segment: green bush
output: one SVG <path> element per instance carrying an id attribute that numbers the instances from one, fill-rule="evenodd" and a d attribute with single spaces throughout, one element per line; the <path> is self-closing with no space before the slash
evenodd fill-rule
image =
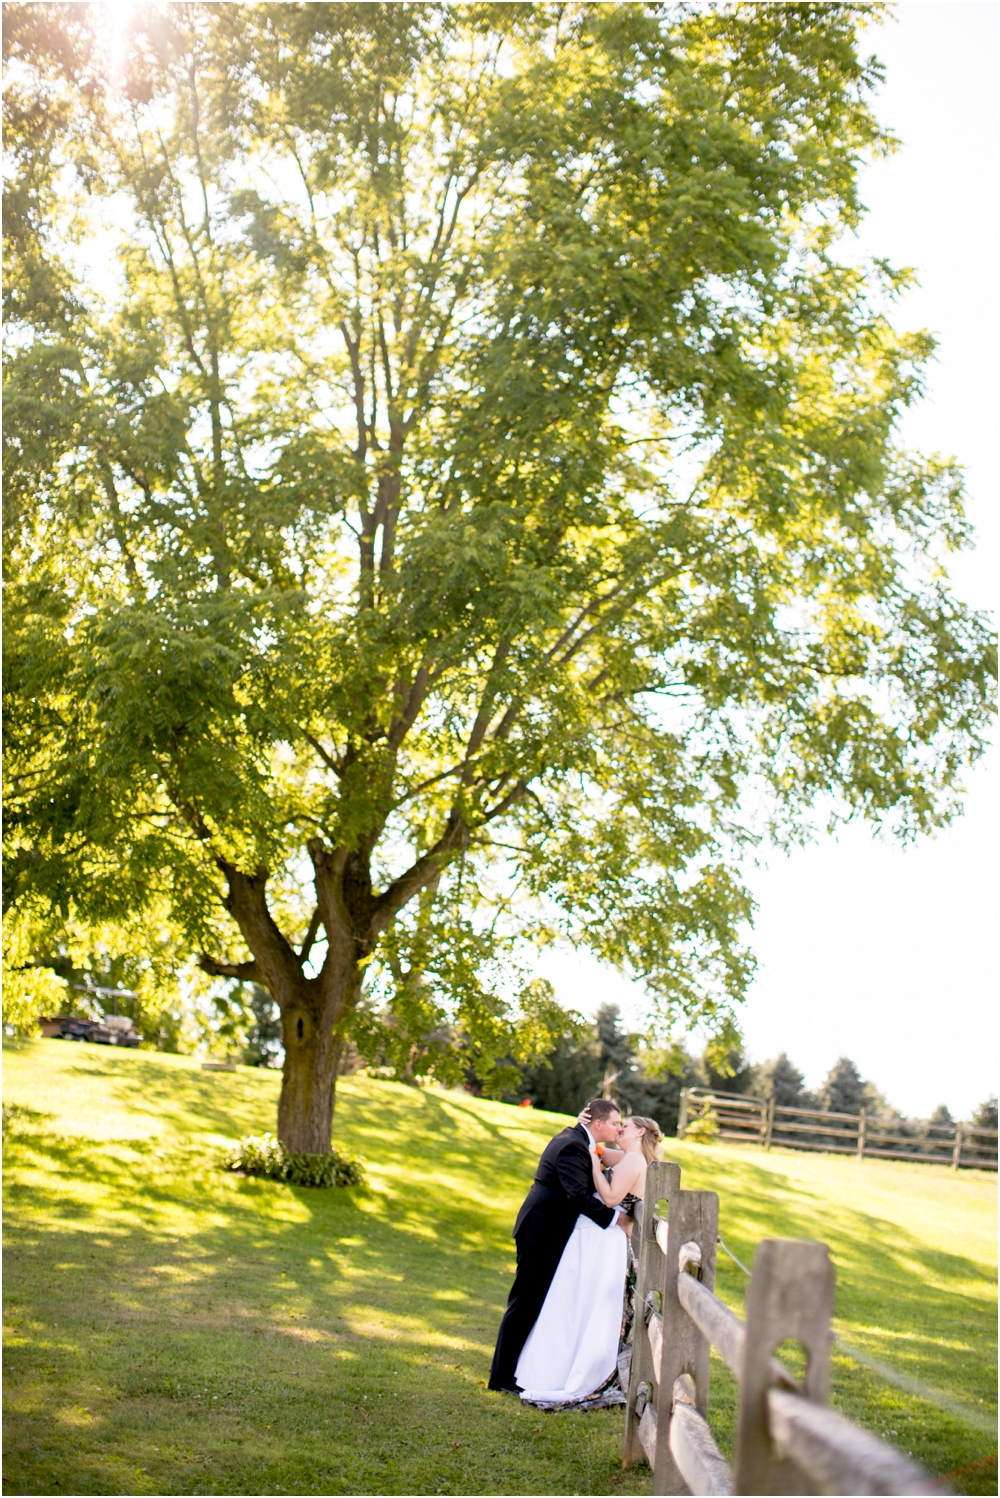
<path id="1" fill-rule="evenodd" d="M 301 1186 L 324 1188 L 363 1184 L 366 1178 L 361 1158 L 337 1150 L 314 1154 L 289 1151 L 269 1133 L 262 1136 L 245 1136 L 225 1160 L 225 1169 L 248 1175 L 259 1176 Z"/>
<path id="2" fill-rule="evenodd" d="M 705 1098 L 702 1103 L 698 1112 L 686 1125 L 684 1136 L 685 1142 L 709 1144 L 715 1141 L 719 1135 L 719 1126 L 717 1116 L 712 1108 L 710 1099 Z"/>

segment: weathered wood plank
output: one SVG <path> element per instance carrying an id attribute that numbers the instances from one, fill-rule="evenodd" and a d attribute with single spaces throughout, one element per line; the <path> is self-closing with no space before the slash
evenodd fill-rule
<path id="1" fill-rule="evenodd" d="M 669 1225 L 667 1220 L 658 1217 L 655 1222 L 655 1240 L 663 1253 L 667 1253 L 669 1237 Z"/>
<path id="2" fill-rule="evenodd" d="M 798 1464 L 777 1449 L 769 1433 L 766 1396 L 773 1384 L 772 1351 L 786 1338 L 801 1343 L 807 1358 L 803 1392 L 808 1400 L 825 1405 L 829 1387 L 830 1322 L 834 1293 L 834 1275 L 827 1245 L 811 1241 L 764 1239 L 758 1247 L 747 1292 L 742 1367 L 739 1376 L 741 1391 L 734 1470 L 735 1491 L 743 1494 L 808 1493 L 813 1489 Z"/>
<path id="3" fill-rule="evenodd" d="M 789 1105 L 776 1105 L 775 1114 L 790 1114 L 821 1119 L 831 1119 L 857 1121 L 858 1115 L 840 1112 L 802 1108 Z"/>
<path id="4" fill-rule="evenodd" d="M 691 1318 L 720 1355 L 737 1378 L 742 1377 L 744 1325 L 726 1305 L 689 1274 L 678 1276 L 677 1288 L 679 1301 Z M 778 1359 L 771 1358 L 770 1363 L 772 1381 L 778 1386 L 795 1390 L 797 1385 L 791 1375 Z"/>
<path id="5" fill-rule="evenodd" d="M 700 1251 L 701 1281 L 709 1291 L 714 1287 L 718 1230 L 718 1195 L 713 1192 L 681 1190 L 669 1206 L 667 1251 L 658 1261 L 662 1271 L 660 1286 L 663 1333 L 659 1373 L 657 1458 L 653 1471 L 653 1494 L 683 1494 L 688 1490 L 674 1458 L 669 1438 L 673 1415 L 672 1391 L 678 1376 L 690 1374 L 696 1391 L 696 1406 L 703 1419 L 708 1419 L 710 1344 L 680 1304 L 677 1291 L 678 1269 L 682 1246 L 689 1258 L 694 1244 Z"/>
<path id="6" fill-rule="evenodd" d="M 645 1391 L 652 1380 L 652 1359 L 643 1300 L 650 1290 L 658 1285 L 662 1276 L 663 1258 L 654 1236 L 656 1203 L 665 1199 L 668 1205 L 680 1190 L 680 1168 L 676 1162 L 656 1161 L 649 1165 L 643 1202 L 637 1211 L 633 1239 L 637 1241 L 639 1262 L 637 1271 L 635 1316 L 632 1333 L 632 1354 L 629 1375 L 622 1444 L 622 1460 L 625 1467 L 642 1458 L 643 1452 L 639 1438 L 639 1425 L 645 1403 Z M 659 1370 L 659 1354 L 656 1360 L 657 1374 Z"/>
<path id="7" fill-rule="evenodd" d="M 655 1466 L 657 1432 L 656 1416 L 651 1404 L 647 1403 L 644 1409 L 639 1423 L 638 1432 L 639 1440 L 651 1469 Z"/>
<path id="8" fill-rule="evenodd" d="M 689 1274 L 680 1274 L 677 1283 L 678 1296 L 681 1304 L 694 1323 L 715 1348 L 737 1378 L 741 1377 L 742 1369 L 744 1330 L 742 1322 L 721 1301 Z"/>
<path id="9" fill-rule="evenodd" d="M 700 1269 L 702 1259 L 700 1243 L 690 1241 L 681 1245 L 678 1254 L 678 1274 L 682 1273 L 690 1264 Z"/>
<path id="10" fill-rule="evenodd" d="M 714 1102 L 718 1102 L 727 1107 L 738 1108 L 758 1108 L 766 1105 L 766 1099 L 747 1094 L 739 1094 L 721 1093 L 712 1089 L 694 1088 L 684 1089 L 688 1097 L 698 1101 L 707 1098 Z"/>
<path id="11" fill-rule="evenodd" d="M 931 1163 L 951 1165 L 953 1160 L 953 1154 L 950 1145 L 947 1152 L 938 1154 L 920 1153 L 909 1150 L 903 1150 L 883 1149 L 879 1147 L 873 1147 L 870 1143 L 866 1143 L 864 1155 L 865 1159 L 889 1159 L 906 1160 L 918 1163 Z"/>
<path id="12" fill-rule="evenodd" d="M 648 1341 L 651 1357 L 651 1369 L 655 1382 L 659 1383 L 662 1353 L 663 1323 L 661 1315 L 655 1312 L 650 1316 L 647 1328 Z"/>
<path id="13" fill-rule="evenodd" d="M 774 1126 L 776 1131 L 784 1132 L 813 1134 L 843 1138 L 857 1139 L 857 1120 L 852 1120 L 853 1127 L 840 1127 L 807 1123 L 796 1123 L 789 1121 L 783 1121 L 776 1119 Z"/>
<path id="14" fill-rule="evenodd" d="M 673 1410 L 670 1428 L 670 1443 L 675 1462 L 691 1493 L 697 1495 L 731 1495 L 733 1491 L 730 1469 L 716 1446 L 707 1423 L 696 1409 L 694 1384 L 686 1374 L 675 1380 Z"/>
<path id="15" fill-rule="evenodd" d="M 827 1408 L 785 1390 L 770 1389 L 766 1396 L 769 1432 L 776 1449 L 807 1474 L 820 1493 L 848 1495 L 914 1495 L 946 1492 L 909 1458 Z"/>

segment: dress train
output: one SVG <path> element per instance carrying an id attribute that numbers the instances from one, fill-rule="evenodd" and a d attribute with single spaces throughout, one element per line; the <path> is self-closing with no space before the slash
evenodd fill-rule
<path id="1" fill-rule="evenodd" d="M 567 1244 L 537 1320 L 523 1348 L 516 1369 L 516 1380 L 525 1401 L 558 1402 L 579 1400 L 599 1389 L 615 1370 L 621 1330 L 628 1247 L 626 1235 L 615 1223 L 603 1230 L 589 1218 L 581 1215 Z"/>

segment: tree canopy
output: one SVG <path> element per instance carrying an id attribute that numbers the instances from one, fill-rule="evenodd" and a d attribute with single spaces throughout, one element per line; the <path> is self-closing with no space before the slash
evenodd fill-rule
<path id="1" fill-rule="evenodd" d="M 6 413 L 7 900 L 39 952 L 73 929 L 170 930 L 208 974 L 262 984 L 281 1006 L 286 1062 L 278 1131 L 294 1149 L 327 1148 L 337 1059 L 355 1016 L 446 1068 L 456 1052 L 498 1091 L 506 1063 L 541 1055 L 566 1028 L 546 986 L 513 980 L 503 962 L 558 935 L 643 980 L 662 1022 L 703 1020 L 731 1042 L 731 1020 L 753 968 L 743 929 L 753 910 L 737 871 L 748 842 L 859 814 L 908 835 L 948 821 L 985 730 L 992 656 L 985 624 L 950 593 L 942 558 L 967 540 L 957 467 L 902 450 L 895 432 L 933 342 L 894 331 L 888 311 L 906 273 L 847 261 L 837 246 L 859 219 L 858 164 L 889 145 L 867 102 L 880 70 L 860 49 L 870 5 L 312 4 L 153 7 L 7 6 L 9 190 Z"/>

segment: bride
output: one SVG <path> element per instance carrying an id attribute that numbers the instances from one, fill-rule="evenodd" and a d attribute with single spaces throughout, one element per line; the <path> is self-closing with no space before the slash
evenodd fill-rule
<path id="1" fill-rule="evenodd" d="M 628 1225 L 623 1232 L 598 1227 L 590 1218 L 580 1215 L 567 1244 L 538 1317 L 517 1362 L 516 1379 L 523 1401 L 553 1403 L 577 1401 L 601 1388 L 615 1372 L 621 1331 L 630 1219 L 618 1219 Z M 642 1198 L 648 1162 L 654 1160 L 662 1135 L 654 1119 L 632 1116 L 626 1121 L 619 1138 L 619 1150 L 608 1150 L 604 1158 L 613 1163 L 608 1182 L 595 1151 L 593 1155 L 594 1191 L 609 1207 L 619 1205 L 629 1196 Z"/>

